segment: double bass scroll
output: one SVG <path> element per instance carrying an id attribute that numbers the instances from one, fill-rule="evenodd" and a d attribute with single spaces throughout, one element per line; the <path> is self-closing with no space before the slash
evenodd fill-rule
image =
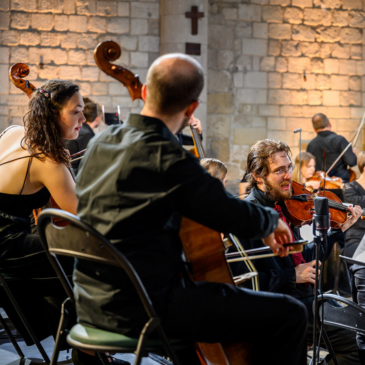
<path id="1" fill-rule="evenodd" d="M 22 80 L 27 76 L 28 76 L 30 71 L 28 65 L 27 65 L 23 63 L 16 63 L 10 68 L 9 72 L 9 76 L 14 85 L 21 90 L 30 98 L 31 98 L 31 94 L 36 90 L 36 87 L 27 80 Z"/>
<path id="2" fill-rule="evenodd" d="M 132 100 L 133 101 L 137 99 L 142 99 L 141 90 L 143 86 L 139 79 L 139 77 L 136 73 L 135 75 L 130 71 L 122 66 L 116 65 L 110 62 L 117 60 L 121 56 L 122 52 L 120 47 L 115 41 L 107 40 L 109 41 L 102 42 L 98 44 L 94 51 L 94 58 L 96 63 L 98 67 L 108 75 L 112 77 L 120 82 L 127 88 L 129 93 Z"/>

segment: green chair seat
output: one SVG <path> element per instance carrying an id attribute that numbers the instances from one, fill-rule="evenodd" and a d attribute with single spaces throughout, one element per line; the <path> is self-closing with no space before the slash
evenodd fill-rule
<path id="1" fill-rule="evenodd" d="M 127 347 L 136 348 L 138 343 L 139 339 L 130 337 L 117 333 L 95 328 L 90 327 L 80 324 L 76 324 L 78 325 L 73 326 L 69 334 L 70 338 L 74 341 L 76 341 L 83 344 L 110 347 Z M 153 339 L 147 341 L 147 347 L 158 347 L 163 346 L 162 341 L 158 340 L 151 340 Z M 177 340 L 172 340 L 169 342 L 173 343 L 182 342 Z"/>

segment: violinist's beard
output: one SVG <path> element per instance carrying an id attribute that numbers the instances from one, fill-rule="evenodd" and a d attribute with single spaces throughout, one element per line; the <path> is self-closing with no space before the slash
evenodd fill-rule
<path id="1" fill-rule="evenodd" d="M 280 202 L 288 200 L 292 196 L 291 181 L 292 180 L 286 180 L 278 186 L 275 186 L 266 179 L 264 179 L 264 191 L 268 198 L 273 201 L 276 202 Z M 290 185 L 290 189 L 287 191 L 282 191 L 280 190 L 280 186 L 287 185 L 289 181 Z"/>

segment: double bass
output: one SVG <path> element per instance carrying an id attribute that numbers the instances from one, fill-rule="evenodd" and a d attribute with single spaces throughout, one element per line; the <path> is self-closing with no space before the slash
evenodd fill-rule
<path id="1" fill-rule="evenodd" d="M 190 270 L 189 274 L 194 281 L 206 281 L 222 283 L 235 284 L 225 257 L 225 248 L 221 239 L 220 233 L 191 220 L 183 217 L 181 225 L 180 236 L 183 246 L 186 259 L 189 262 Z M 115 42 L 111 41 L 101 42 L 95 49 L 94 54 L 95 61 L 99 68 L 104 72 L 122 83 L 128 90 L 132 100 L 141 99 L 141 92 L 142 84 L 140 83 L 138 75 L 134 75 L 128 70 L 120 66 L 112 64 L 111 61 L 115 61 L 121 54 L 121 49 Z M 217 344 L 200 343 L 196 345 L 197 353 L 202 364 L 211 365 L 247 365 L 251 363 L 251 343 Z M 200 146 L 195 143 L 196 154 L 199 155 Z M 195 142 L 201 139 L 198 137 Z"/>

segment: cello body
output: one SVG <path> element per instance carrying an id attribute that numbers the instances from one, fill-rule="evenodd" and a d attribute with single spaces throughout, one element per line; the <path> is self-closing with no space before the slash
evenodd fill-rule
<path id="1" fill-rule="evenodd" d="M 193 281 L 203 281 L 225 283 L 235 285 L 225 255 L 225 248 L 221 238 L 220 233 L 191 220 L 183 217 L 180 230 L 180 236 L 183 246 L 186 259 L 191 269 L 189 273 Z M 252 363 L 251 354 L 252 343 L 244 343 L 221 344 L 197 343 L 196 348 L 202 364 L 213 365 L 248 365 Z"/>

